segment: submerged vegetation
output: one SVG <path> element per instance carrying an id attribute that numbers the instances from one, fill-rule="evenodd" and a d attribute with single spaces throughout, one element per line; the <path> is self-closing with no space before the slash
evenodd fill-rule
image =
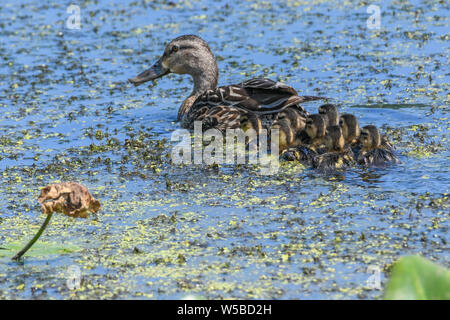
<path id="1" fill-rule="evenodd" d="M 68 299 L 179 298 L 192 295 L 208 298 L 383 298 L 383 291 L 366 286 L 370 267 L 379 268 L 383 288 L 398 257 L 416 253 L 443 266 L 449 267 L 449 117 L 450 84 L 448 43 L 449 7 L 444 1 L 383 1 L 381 29 L 367 30 L 366 2 L 287 1 L 278 5 L 268 1 L 214 1 L 113 1 L 114 5 L 89 0 L 81 6 L 81 30 L 70 30 L 65 27 L 66 5 L 56 3 L 48 5 L 32 0 L 4 3 L 0 9 L 0 171 L 2 190 L 0 197 L 0 298 Z M 396 146 L 402 163 L 383 169 L 357 168 L 335 174 L 321 174 L 296 163 L 283 163 L 277 175 L 261 176 L 257 167 L 242 165 L 172 165 L 170 161 L 170 134 L 180 126 L 175 120 L 178 107 L 191 88 L 190 78 L 172 75 L 155 85 L 134 88 L 125 81 L 148 65 L 160 54 L 165 41 L 185 33 L 196 33 L 208 40 L 221 68 L 219 84 L 237 83 L 249 77 L 264 76 L 288 83 L 301 94 L 331 96 L 340 109 L 379 127 Z M 37 213 L 37 186 L 74 180 L 88 187 L 92 195 L 102 203 L 102 213 L 83 221 L 56 214 L 47 230 L 20 263 L 10 259 L 35 232 L 42 219 Z M 71 265 L 81 269 L 81 286 L 71 290 L 66 284 Z M 318 104 L 304 107 L 314 113 Z"/>

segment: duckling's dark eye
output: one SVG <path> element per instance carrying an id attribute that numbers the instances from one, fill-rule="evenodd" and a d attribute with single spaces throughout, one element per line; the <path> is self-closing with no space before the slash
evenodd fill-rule
<path id="1" fill-rule="evenodd" d="M 180 49 L 179 48 L 177 45 L 173 45 L 175 46 L 172 46 L 171 50 L 171 54 L 172 52 L 176 52 Z"/>

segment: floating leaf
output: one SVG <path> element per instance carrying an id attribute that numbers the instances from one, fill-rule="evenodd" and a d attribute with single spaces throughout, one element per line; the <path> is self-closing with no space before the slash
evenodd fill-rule
<path id="1" fill-rule="evenodd" d="M 450 270 L 433 263 L 426 259 L 419 256 L 406 256 L 397 261 L 394 265 L 390 280 L 386 288 L 385 299 L 394 300 L 407 300 L 450 299 Z"/>
<path id="2" fill-rule="evenodd" d="M 67 253 L 77 252 L 81 250 L 81 248 L 77 246 L 70 244 L 66 244 L 64 245 L 56 243 L 43 242 L 39 242 L 33 246 L 26 254 L 30 256 L 37 257 L 52 255 L 69 254 Z M 9 244 L 1 245 L 0 253 L 0 257 L 11 256 L 23 247 L 23 243 L 14 242 Z"/>

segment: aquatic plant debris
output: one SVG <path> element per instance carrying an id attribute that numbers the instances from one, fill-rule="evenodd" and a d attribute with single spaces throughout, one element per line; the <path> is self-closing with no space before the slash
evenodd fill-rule
<path id="1" fill-rule="evenodd" d="M 49 223 L 53 213 L 58 212 L 64 213 L 65 215 L 76 218 L 87 218 L 89 212 L 98 212 L 100 208 L 100 202 L 90 195 L 90 194 L 86 187 L 74 182 L 63 182 L 65 183 L 53 184 L 42 188 L 38 201 L 42 207 L 42 212 L 47 215 L 46 219 L 34 237 L 29 241 L 26 246 L 11 259 L 18 260 L 29 250 L 42 234 Z"/>
<path id="2" fill-rule="evenodd" d="M 74 182 L 63 182 L 65 183 L 53 184 L 42 188 L 38 201 L 41 205 L 43 214 L 48 214 L 56 212 L 61 212 L 68 216 L 78 218 L 88 218 L 88 212 L 92 212 L 97 213 L 100 209 L 100 202 L 93 197 L 90 194 L 86 187 Z"/>

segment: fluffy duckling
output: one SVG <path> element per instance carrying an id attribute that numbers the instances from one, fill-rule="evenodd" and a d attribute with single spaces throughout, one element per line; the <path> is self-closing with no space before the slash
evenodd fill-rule
<path id="1" fill-rule="evenodd" d="M 305 132 L 309 139 L 309 143 L 313 148 L 317 148 L 323 144 L 323 138 L 325 137 L 327 125 L 326 124 L 326 119 L 322 115 L 318 114 L 312 114 L 307 117 L 306 121 Z"/>
<path id="2" fill-rule="evenodd" d="M 332 104 L 323 104 L 325 105 L 321 105 L 318 109 L 319 114 L 323 116 L 326 120 L 326 125 L 329 126 L 335 126 L 339 125 L 339 112 L 337 106 L 336 106 Z"/>
<path id="3" fill-rule="evenodd" d="M 280 153 L 281 153 L 289 148 L 295 147 L 301 144 L 301 140 L 299 137 L 299 132 L 303 132 L 305 128 L 305 120 L 301 118 L 300 114 L 296 114 L 301 111 L 293 108 L 287 108 L 279 113 L 271 125 L 269 129 L 279 129 L 279 149 Z"/>
<path id="4" fill-rule="evenodd" d="M 257 135 L 261 134 L 262 130 L 267 128 L 269 132 L 268 138 L 268 142 L 270 145 L 271 130 L 276 129 L 278 130 L 279 144 L 279 152 L 281 153 L 289 147 L 298 145 L 299 144 L 296 138 L 296 130 L 297 132 L 296 124 L 290 120 L 296 117 L 291 114 L 296 112 L 295 109 L 283 110 L 274 120 L 270 119 L 265 119 L 269 121 L 264 121 L 264 116 L 258 116 L 252 113 L 248 113 L 240 116 L 240 127 L 245 133 L 249 130 L 254 130 Z M 306 126 L 303 122 L 302 127 Z"/>
<path id="5" fill-rule="evenodd" d="M 296 147 L 292 147 L 286 150 L 282 155 L 282 159 L 289 161 L 293 161 L 295 160 L 301 162 L 305 164 L 311 164 L 313 158 L 318 155 L 320 151 L 319 148 L 323 143 L 326 131 L 326 121 L 322 115 L 318 114 L 312 114 L 307 117 L 306 122 L 305 130 L 300 133 L 297 137 L 297 141 L 298 145 Z"/>
<path id="6" fill-rule="evenodd" d="M 341 128 L 344 138 L 345 142 L 352 150 L 356 159 L 358 154 L 361 149 L 361 144 L 359 141 L 360 129 L 359 124 L 357 119 L 354 115 L 348 114 L 344 114 L 340 116 L 339 125 Z"/>
<path id="7" fill-rule="evenodd" d="M 241 115 L 240 118 L 240 128 L 245 132 L 249 130 L 254 130 L 257 135 L 261 130 L 262 129 L 261 122 L 257 116 L 251 113 L 246 113 L 248 114 Z"/>
<path id="8" fill-rule="evenodd" d="M 314 157 L 312 163 L 313 167 L 322 170 L 331 170 L 344 168 L 352 165 L 355 163 L 354 156 L 352 151 L 349 147 L 345 145 L 345 140 L 341 128 L 338 126 L 331 126 L 327 128 L 326 133 L 324 140 L 327 151 L 326 153 L 318 155 Z"/>
<path id="9" fill-rule="evenodd" d="M 376 126 L 372 125 L 367 125 L 361 129 L 360 136 L 360 140 L 362 148 L 358 154 L 357 160 L 360 165 L 369 166 L 373 165 L 378 166 L 382 166 L 389 163 L 395 163 L 399 162 L 398 158 L 394 153 L 393 149 L 390 144 L 385 137 L 381 135 Z"/>
<path id="10" fill-rule="evenodd" d="M 360 133 L 360 131 L 359 124 L 357 119 L 354 115 L 350 114 L 342 114 L 340 117 L 339 121 L 339 125 L 341 128 L 344 139 L 346 144 L 353 146 L 357 144 Z"/>

